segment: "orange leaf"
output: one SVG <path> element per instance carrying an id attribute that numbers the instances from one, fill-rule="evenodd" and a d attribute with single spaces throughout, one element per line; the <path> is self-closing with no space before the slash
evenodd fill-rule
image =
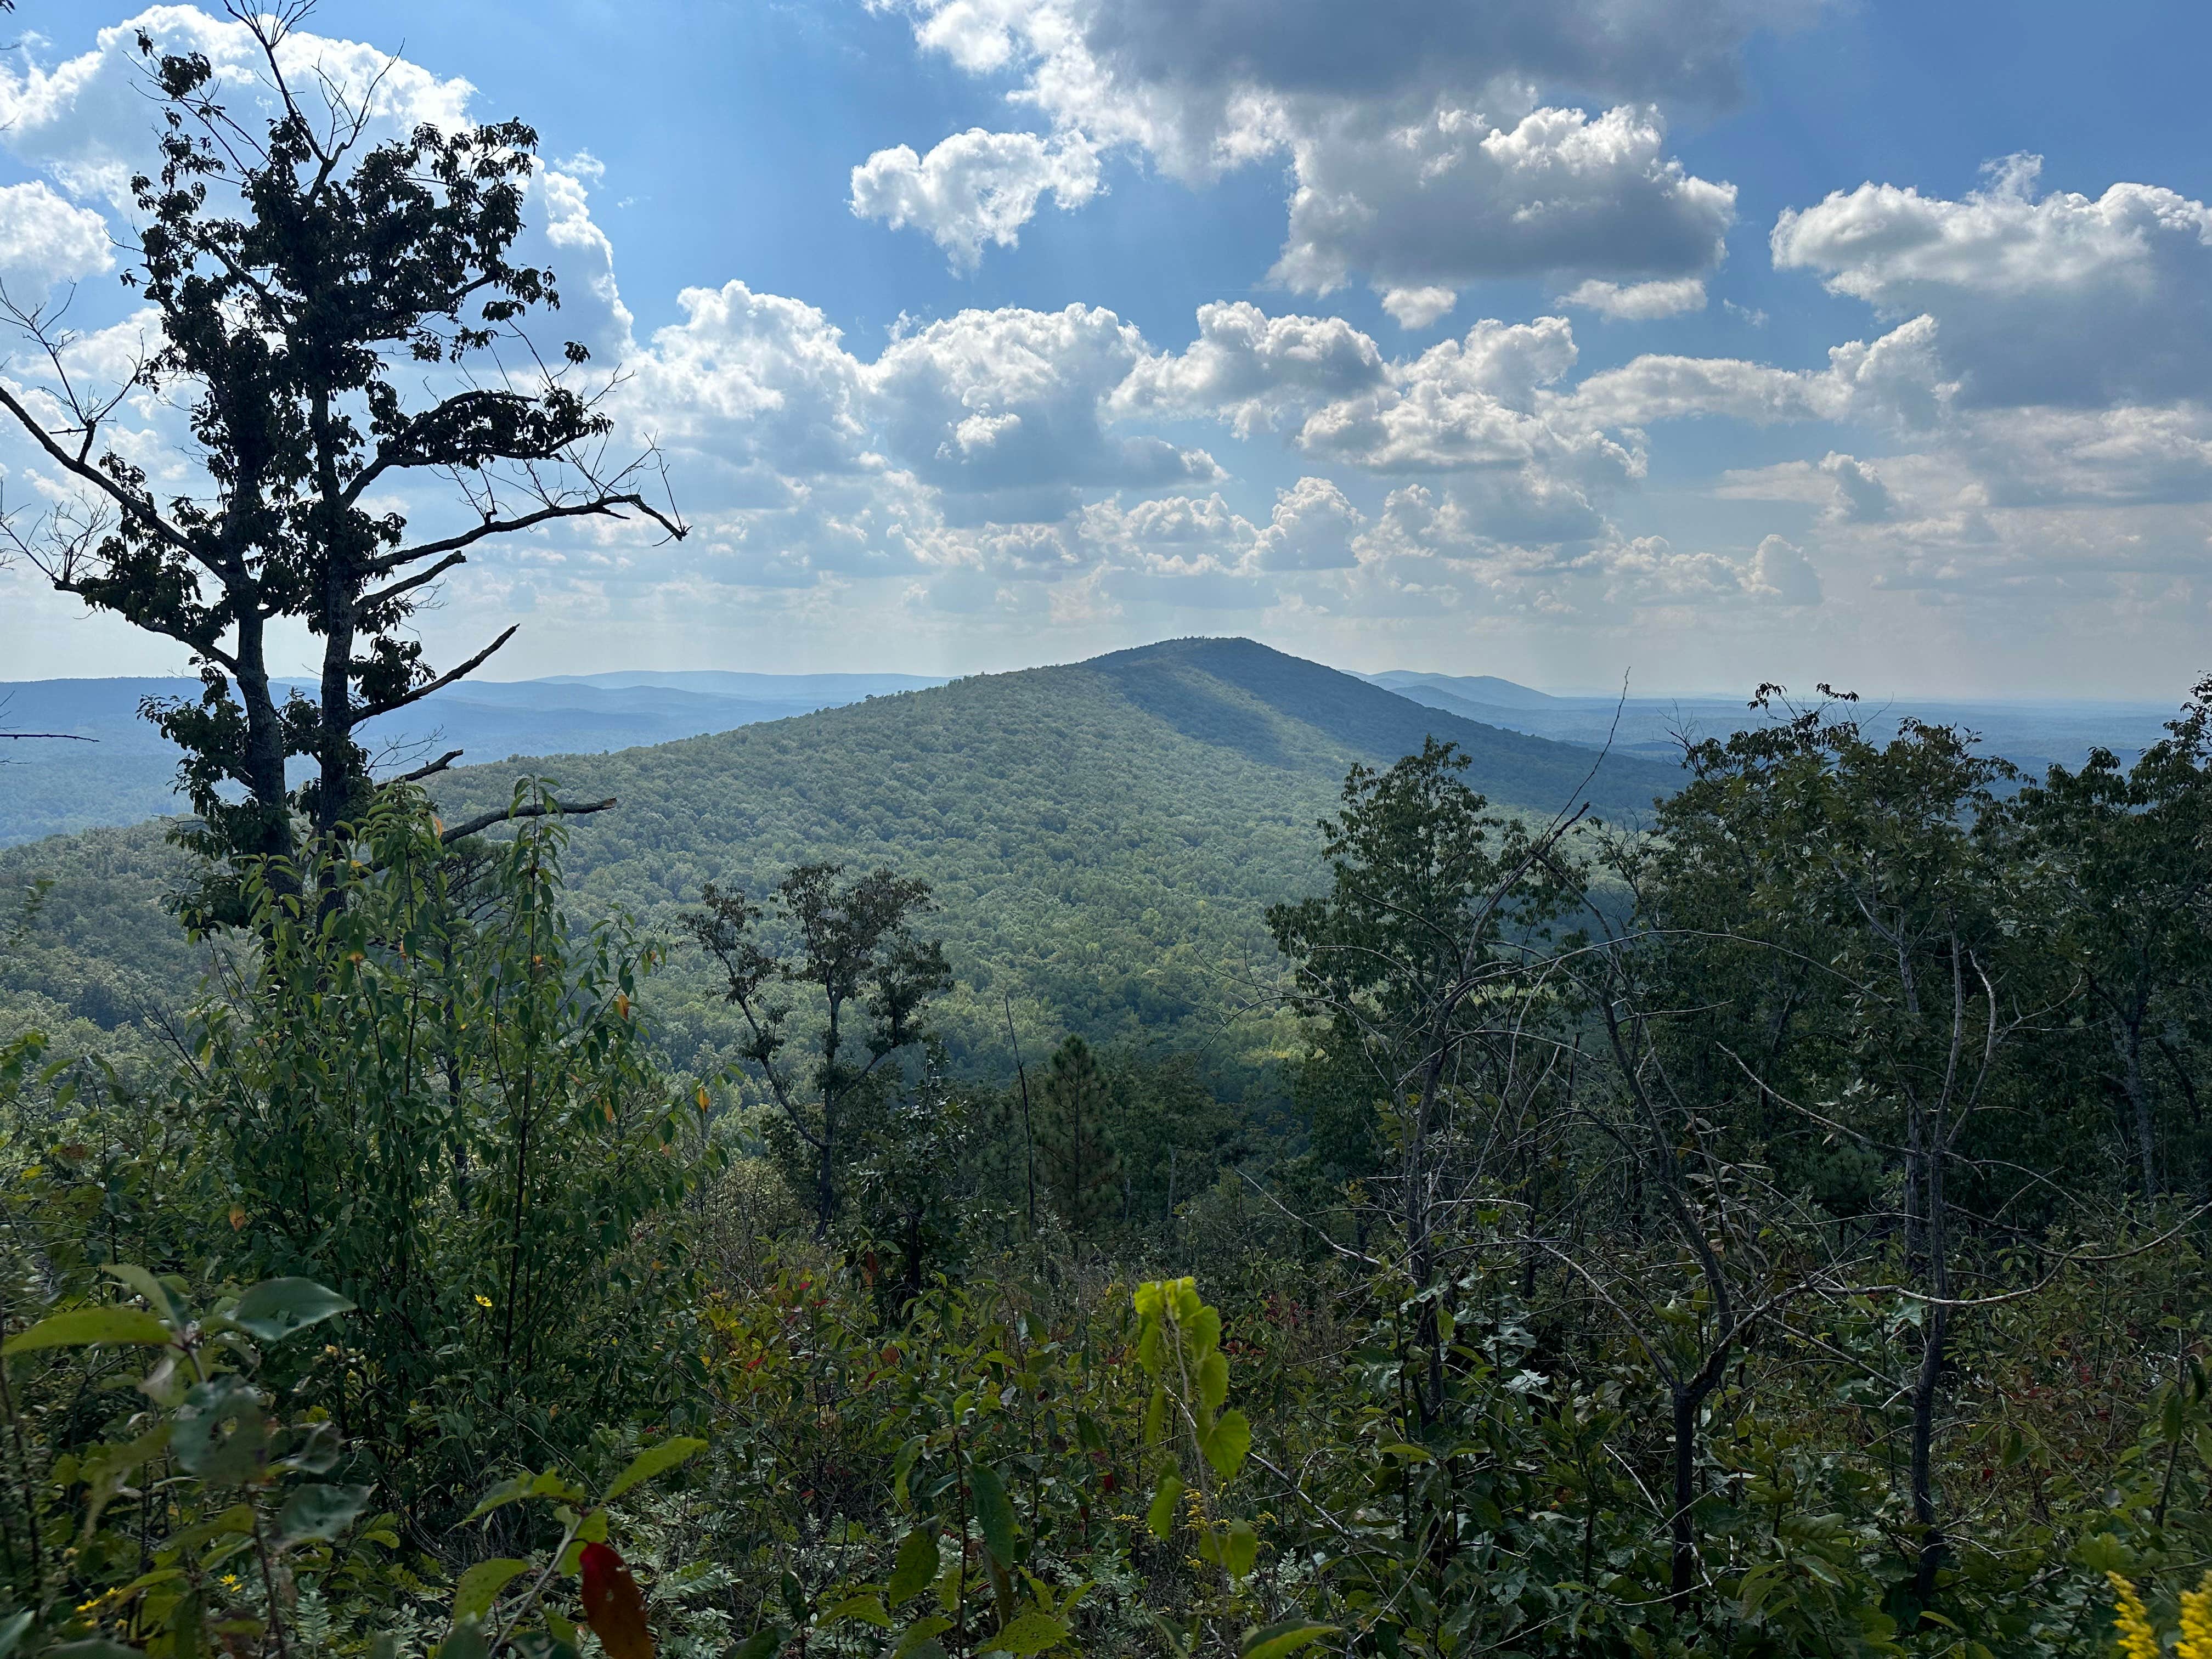
<path id="1" fill-rule="evenodd" d="M 647 1625 L 641 1590 L 616 1551 L 603 1543 L 586 1543 L 580 1555 L 582 1599 L 586 1621 L 599 1638 L 610 1659 L 654 1659 L 654 1644 Z"/>

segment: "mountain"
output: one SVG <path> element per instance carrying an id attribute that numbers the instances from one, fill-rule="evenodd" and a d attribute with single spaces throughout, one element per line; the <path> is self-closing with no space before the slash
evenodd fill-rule
<path id="1" fill-rule="evenodd" d="M 1909 717 L 1929 724 L 1956 726 L 1977 735 L 1984 747 L 2036 777 L 2055 763 L 2078 768 L 2094 747 L 2108 747 L 2129 763 L 2162 735 L 2174 707 L 2160 703 L 2021 699 L 2006 701 L 1905 698 L 1863 701 L 1846 709 L 1875 739 L 1887 741 Z M 1680 755 L 1680 738 L 1723 737 L 1772 718 L 1749 707 L 1745 698 L 1693 697 L 1546 696 L 1540 706 L 1480 702 L 1444 688 L 1444 677 L 1395 674 L 1370 677 L 1378 684 L 1389 680 L 1400 696 L 1478 721 L 1558 741 L 1672 763 Z"/>
<path id="2" fill-rule="evenodd" d="M 703 672 L 565 677 L 516 682 L 466 681 L 363 727 L 364 739 L 381 762 L 408 761 L 459 748 L 472 759 L 618 750 L 734 728 L 942 681 L 889 674 L 778 675 Z M 27 739 L 6 743 L 0 764 L 0 847 L 102 824 L 120 825 L 182 809 L 173 787 L 178 754 L 137 713 L 142 699 L 196 697 L 200 686 L 189 679 L 85 679 L 0 684 L 0 731 L 60 732 L 90 740 Z"/>
<path id="3" fill-rule="evenodd" d="M 1455 676 L 1402 670 L 1395 670 L 1363 677 L 1376 684 L 1426 702 L 1416 693 L 1423 687 L 1475 705 L 1504 708 L 1524 709 L 1546 708 L 1560 701 L 1547 694 L 1499 678 L 1489 676 Z"/>
<path id="4" fill-rule="evenodd" d="M 617 796 L 618 809 L 574 821 L 568 866 L 579 913 L 625 909 L 663 938 L 708 879 L 762 890 L 793 863 L 817 859 L 890 866 L 930 880 L 942 908 L 937 920 L 962 982 L 942 1022 L 957 1060 L 995 1060 L 1003 1052 L 1008 999 L 1030 1042 L 1073 1028 L 1101 1040 L 1222 1041 L 1239 977 L 1273 959 L 1261 915 L 1267 903 L 1312 890 L 1322 878 L 1315 821 L 1333 808 L 1350 764 L 1387 765 L 1434 733 L 1471 755 L 1470 781 L 1499 802 L 1542 815 L 1583 799 L 1625 817 L 1674 786 L 1673 769 L 1560 744 L 1464 720 L 1349 676 L 1242 640 L 1182 640 L 1066 665 L 975 678 L 652 747 L 538 762 L 568 798 Z M 27 957 L 0 985 L 64 984 L 76 1010 L 104 1021 L 143 996 L 151 953 L 132 941 L 171 927 L 155 909 L 166 849 L 143 827 L 0 853 L 0 891 L 41 872 L 58 877 L 27 951 L 75 951 L 42 971 Z M 647 1003 L 680 1057 L 709 1057 L 732 1040 L 728 1017 L 700 965 L 682 951 Z M 464 768 L 435 781 L 441 810 L 453 817 L 507 799 L 516 767 Z M 1244 1022 L 1233 1041 L 1264 1048 L 1273 1040 L 1265 1022 Z"/>
<path id="5" fill-rule="evenodd" d="M 584 676 L 559 676 L 530 684 L 583 684 L 610 689 L 653 688 L 768 700 L 806 700 L 821 708 L 945 684 L 944 678 L 884 673 L 838 672 L 792 675 L 724 671 L 623 671 Z"/>

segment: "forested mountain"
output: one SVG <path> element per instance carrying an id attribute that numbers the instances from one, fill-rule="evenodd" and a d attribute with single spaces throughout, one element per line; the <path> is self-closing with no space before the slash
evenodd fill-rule
<path id="1" fill-rule="evenodd" d="M 1066 1028 L 1103 1040 L 1217 1042 L 1237 976 L 1271 958 L 1261 909 L 1310 886 L 1320 872 L 1315 829 L 1354 762 L 1383 767 L 1435 735 L 1471 756 L 1470 782 L 1498 802 L 1540 817 L 1586 800 L 1614 819 L 1637 817 L 1676 782 L 1673 769 L 1480 726 L 1249 641 L 1193 639 L 1115 653 L 1081 664 L 983 677 L 648 748 L 533 762 L 568 799 L 618 799 L 617 809 L 574 820 L 569 866 L 576 902 L 592 911 L 629 911 L 663 935 L 708 880 L 763 890 L 786 866 L 814 860 L 892 866 L 932 883 L 959 988 L 945 1004 L 941 1024 L 963 1066 L 995 1066 L 1006 1057 L 1006 1000 L 1035 1041 Z M 0 882 L 54 877 L 33 927 L 0 975 L 75 1013 L 109 1026 L 186 992 L 195 960 L 159 901 L 185 868 L 155 825 L 21 847 L 0 855 Z M 685 1061 L 731 1039 L 729 1016 L 710 998 L 696 957 L 679 954 L 653 1000 L 674 1053 Z M 500 804 L 515 786 L 516 766 L 462 768 L 435 780 L 434 795 L 450 818 Z"/>

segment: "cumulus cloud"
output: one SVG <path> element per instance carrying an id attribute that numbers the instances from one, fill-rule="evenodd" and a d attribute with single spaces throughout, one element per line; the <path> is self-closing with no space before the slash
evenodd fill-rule
<path id="1" fill-rule="evenodd" d="M 1626 285 L 1591 278 L 1557 298 L 1557 304 L 1595 311 L 1609 320 L 1650 320 L 1704 308 L 1706 297 L 1704 279 L 1695 276 Z"/>
<path id="2" fill-rule="evenodd" d="M 1806 606 L 1820 605 L 1823 596 L 1820 577 L 1800 548 L 1778 535 L 1768 535 L 1758 544 L 1745 575 L 1745 589 L 1756 597 L 1783 605 Z"/>
<path id="3" fill-rule="evenodd" d="M 1381 295 L 1382 306 L 1402 328 L 1414 331 L 1431 325 L 1455 307 L 1458 295 L 1454 289 L 1443 286 L 1426 286 L 1389 289 Z"/>
<path id="4" fill-rule="evenodd" d="M 0 188 L 0 277 L 20 302 L 36 305 L 52 285 L 70 282 L 110 269 L 113 264 L 110 235 L 102 215 L 70 204 L 41 180 Z"/>
<path id="5" fill-rule="evenodd" d="M 1339 317 L 1268 316 L 1248 301 L 1201 306 L 1197 313 L 1198 338 L 1181 353 L 1148 355 L 1136 362 L 1113 396 L 1119 413 L 1215 417 L 1228 422 L 1240 437 L 1275 428 L 1314 405 L 1350 397 L 1382 386 L 1387 375 L 1383 356 L 1374 340 Z"/>
<path id="6" fill-rule="evenodd" d="M 263 82 L 267 71 L 259 47 L 245 25 L 185 5 L 158 5 L 98 33 L 91 50 L 48 68 L 29 61 L 20 70 L 0 64 L 0 130 L 13 153 L 52 175 L 70 194 L 131 207 L 129 179 L 155 159 L 155 130 L 139 79 L 143 69 L 136 39 L 146 33 L 160 53 L 204 55 L 215 70 L 215 94 L 240 119 L 274 113 L 275 95 Z M 444 77 L 372 46 L 299 31 L 280 47 L 279 62 L 289 82 L 311 99 L 325 82 L 368 98 L 368 143 L 397 137 L 422 122 L 451 128 L 465 125 L 473 88 L 464 79 Z"/>
<path id="7" fill-rule="evenodd" d="M 1735 187 L 1695 178 L 1664 154 L 1664 127 L 1655 111 L 1614 108 L 1594 118 L 1579 110 L 1543 107 L 1505 125 L 1471 111 L 1442 107 L 1411 128 L 1377 125 L 1368 111 L 1347 111 L 1293 141 L 1296 175 L 1286 244 L 1272 275 L 1298 293 L 1327 294 L 1363 273 L 1381 291 L 1462 286 L 1473 281 L 1560 271 L 1698 272 L 1718 263 L 1734 213 Z"/>
<path id="8" fill-rule="evenodd" d="M 992 132 L 978 128 L 944 139 L 922 157 L 905 145 L 878 151 L 852 170 L 849 208 L 859 218 L 884 220 L 893 230 L 911 226 L 925 232 L 945 251 L 955 273 L 975 270 L 986 243 L 1012 247 L 1047 191 L 1063 210 L 1079 207 L 1100 191 L 1096 149 L 1079 134 L 1061 134 L 1048 141 L 1026 132 Z"/>
<path id="9" fill-rule="evenodd" d="M 1770 239 L 1776 265 L 1817 271 L 1831 290 L 1864 301 L 1887 316 L 1929 316 L 1939 325 L 1943 360 L 1968 404 L 2088 407 L 2201 397 L 2212 376 L 2212 209 L 2164 187 L 2119 182 L 2094 198 L 2073 192 L 2037 193 L 2040 158 L 2018 155 L 1992 167 L 1988 186 L 1956 200 L 1924 197 L 1911 188 L 1869 183 L 1779 217 Z"/>
<path id="10" fill-rule="evenodd" d="M 1294 176 L 1288 235 L 1275 274 L 1301 292 L 1325 292 L 1355 277 L 1371 283 L 1404 326 L 1424 327 L 1444 313 L 1446 293 L 1488 276 L 1573 271 L 1613 278 L 1680 278 L 1716 264 L 1735 202 L 1732 186 L 1693 177 L 1665 154 L 1662 100 L 1711 106 L 1735 97 L 1740 48 L 1755 28 L 1788 27 L 1815 9 L 1818 0 L 1753 6 L 1746 0 L 1522 0 L 1478 6 L 1401 0 L 1352 9 L 1323 0 L 908 0 L 918 44 L 973 75 L 1018 76 L 1014 98 L 1082 143 L 1139 149 L 1168 174 L 1197 184 L 1271 156 L 1289 156 Z M 1611 100 L 1594 110 L 1565 100 Z"/>
<path id="11" fill-rule="evenodd" d="M 1945 379 L 1936 348 L 1937 325 L 1923 315 L 1871 342 L 1853 342 L 1831 349 L 1825 370 L 1790 370 L 1738 359 L 1647 355 L 1587 378 L 1574 391 L 1575 405 L 1599 424 L 1640 427 L 1653 422 L 1705 416 L 1723 416 L 1759 424 L 1799 421 L 1884 418 L 1917 428 L 1932 424 L 1954 398 L 1957 385 Z"/>
<path id="12" fill-rule="evenodd" d="M 1461 338 L 1446 340 L 1409 361 L 1391 363 L 1379 384 L 1315 407 L 1299 427 L 1296 441 L 1305 452 L 1376 471 L 1541 468 L 1582 477 L 1628 477 L 1641 472 L 1641 458 L 1566 410 L 1546 391 L 1567 373 L 1577 357 L 1571 326 L 1561 318 L 1542 318 L 1523 325 L 1484 319 Z"/>
<path id="13" fill-rule="evenodd" d="M 1073 305 L 1053 313 L 1020 309 L 963 312 L 893 342 L 866 373 L 874 421 L 886 453 L 946 495 L 949 513 L 969 520 L 1055 518 L 1076 507 L 1080 487 L 1156 489 L 1213 482 L 1222 471 L 1204 450 L 1182 448 L 1157 437 L 1122 434 L 1109 430 L 1109 398 L 1148 352 L 1138 330 L 1104 308 Z"/>
<path id="14" fill-rule="evenodd" d="M 1835 495 L 1827 507 L 1829 517 L 1844 523 L 1879 523 L 1896 517 L 1897 504 L 1880 473 L 1873 466 L 1849 454 L 1830 452 L 1819 465 L 1819 471 L 1833 481 Z"/>
<path id="15" fill-rule="evenodd" d="M 1269 524 L 1256 538 L 1259 562 L 1263 568 L 1278 571 L 1336 569 L 1357 563 L 1352 542 L 1367 520 L 1331 480 L 1308 475 L 1289 489 L 1279 492 Z"/>

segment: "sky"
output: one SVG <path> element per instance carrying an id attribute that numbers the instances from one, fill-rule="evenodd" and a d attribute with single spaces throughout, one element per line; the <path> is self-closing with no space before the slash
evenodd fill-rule
<path id="1" fill-rule="evenodd" d="M 523 249 L 561 277 L 560 335 L 591 345 L 626 453 L 653 454 L 692 532 L 677 543 L 636 522 L 481 546 L 418 620 L 428 659 L 445 666 L 519 621 L 494 678 L 650 667 L 963 673 L 1065 660 L 1173 635 L 1241 634 L 1344 667 L 1497 674 L 1548 689 L 1697 693 L 1823 679 L 1879 694 L 2179 698 L 2212 664 L 2212 111 L 2197 84 L 2212 14 L 2181 4 L 1814 0 L 325 0 L 286 47 L 295 67 L 377 91 L 385 125 L 523 118 L 541 138 Z M 150 150 L 154 112 L 135 76 L 136 33 L 211 56 L 242 109 L 254 99 L 241 31 L 217 9 L 21 0 L 0 74 L 0 280 L 18 300 L 70 295 L 78 376 L 115 371 L 148 326 L 128 291 L 131 172 Z M 182 653 L 52 593 L 21 560 L 0 573 L 0 679 L 179 671 Z M 191 479 L 173 410 L 137 399 L 125 438 L 158 478 Z M 32 516 L 64 489 L 21 442 L 0 437 L 7 507 Z M 391 503 L 425 522 L 453 510 L 430 484 Z M 0 374 L 35 388 L 40 364 L 17 349 Z"/>

